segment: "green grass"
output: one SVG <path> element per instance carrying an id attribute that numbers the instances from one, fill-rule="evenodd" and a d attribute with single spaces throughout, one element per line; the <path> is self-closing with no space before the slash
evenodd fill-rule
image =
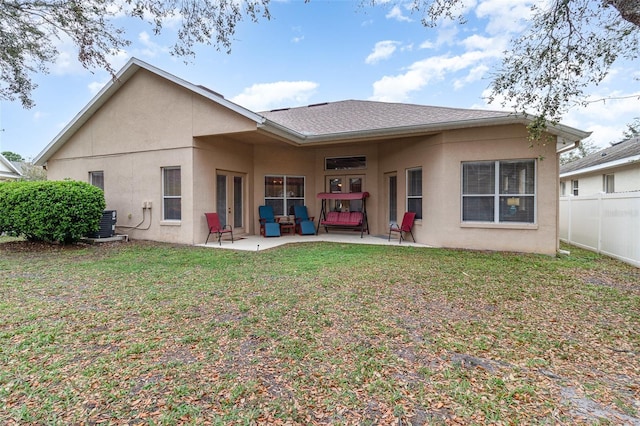
<path id="1" fill-rule="evenodd" d="M 640 383 L 640 272 L 634 267 L 572 247 L 568 257 L 322 243 L 307 243 L 258 252 L 240 252 L 141 242 L 66 247 L 36 245 L 2 237 L 0 253 L 0 424 L 179 424 L 450 424 L 539 424 L 616 422 L 614 415 L 637 417 Z M 602 409 L 600 417 L 580 417 L 580 401 L 567 399 L 563 390 L 570 388 Z"/>

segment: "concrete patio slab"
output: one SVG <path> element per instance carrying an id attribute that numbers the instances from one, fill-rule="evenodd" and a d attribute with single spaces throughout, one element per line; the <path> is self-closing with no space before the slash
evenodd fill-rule
<path id="1" fill-rule="evenodd" d="M 430 247 L 427 245 L 421 244 L 410 241 L 404 240 L 399 245 L 397 235 L 393 235 L 390 242 L 387 235 L 365 235 L 361 239 L 359 233 L 347 233 L 343 232 L 325 233 L 322 232 L 317 235 L 284 235 L 280 237 L 272 237 L 266 238 L 261 236 L 249 235 L 240 236 L 232 243 L 230 239 L 223 239 L 220 246 L 217 241 L 210 241 L 206 244 L 199 244 L 196 246 L 215 248 L 248 251 L 257 251 L 269 249 L 287 244 L 293 244 L 311 242 L 328 242 L 358 244 L 385 245 L 390 245 L 406 247 Z"/>

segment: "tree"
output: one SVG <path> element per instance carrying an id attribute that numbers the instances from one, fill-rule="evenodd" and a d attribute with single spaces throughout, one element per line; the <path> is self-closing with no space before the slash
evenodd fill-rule
<path id="1" fill-rule="evenodd" d="M 608 74 L 613 63 L 619 58 L 636 59 L 640 53 L 640 5 L 638 0 L 551 0 L 547 2 L 533 2 L 530 27 L 518 38 L 514 40 L 491 84 L 489 100 L 504 99 L 502 106 L 510 105 L 519 113 L 533 112 L 536 116 L 529 127 L 531 139 L 538 139 L 549 123 L 557 124 L 561 117 L 571 106 L 585 102 L 585 91 L 588 87 L 599 84 Z M 413 0 L 413 11 L 423 13 L 422 23 L 428 27 L 434 27 L 443 19 L 457 20 L 463 23 L 465 6 L 470 0 Z M 368 3 L 380 3 L 380 0 L 362 0 Z"/>
<path id="2" fill-rule="evenodd" d="M 589 155 L 598 151 L 599 149 L 593 142 L 587 139 L 588 140 L 581 141 L 577 148 L 565 153 L 560 155 L 560 164 L 563 165 L 585 157 Z"/>
<path id="3" fill-rule="evenodd" d="M 4 151 L 1 153 L 7 160 L 15 162 L 20 162 L 24 161 L 24 158 L 20 155 L 16 153 L 9 151 Z"/>
<path id="4" fill-rule="evenodd" d="M 31 108 L 34 104 L 31 94 L 36 87 L 30 76 L 35 73 L 48 71 L 48 65 L 54 61 L 58 55 L 54 40 L 68 37 L 78 49 L 78 60 L 86 69 L 101 68 L 115 74 L 109 62 L 110 56 L 130 44 L 122 28 L 115 27 L 111 21 L 118 16 L 124 15 L 142 19 L 151 23 L 156 34 L 160 33 L 164 23 L 168 18 L 179 16 L 182 24 L 178 32 L 178 37 L 173 47 L 173 53 L 179 56 L 193 55 L 193 48 L 196 43 L 214 44 L 219 48 L 230 48 L 236 24 L 246 17 L 256 21 L 262 18 L 270 19 L 268 8 L 269 0 L 126 0 L 121 1 L 107 0 L 76 0 L 66 1 L 44 0 L 3 0 L 0 9 L 0 99 L 14 100 L 19 99 L 25 108 Z"/>
<path id="5" fill-rule="evenodd" d="M 640 117 L 636 117 L 632 123 L 627 124 L 627 130 L 623 132 L 623 136 L 625 140 L 640 136 Z"/>

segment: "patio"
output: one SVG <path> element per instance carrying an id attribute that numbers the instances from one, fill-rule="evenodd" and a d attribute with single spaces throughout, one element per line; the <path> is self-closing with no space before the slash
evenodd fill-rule
<path id="1" fill-rule="evenodd" d="M 392 235 L 391 241 L 388 241 L 388 235 L 365 235 L 361 239 L 359 233 L 335 232 L 329 233 L 321 232 L 317 235 L 306 235 L 302 236 L 297 234 L 287 235 L 266 238 L 261 236 L 251 235 L 245 235 L 234 238 L 233 244 L 230 239 L 223 239 L 220 246 L 216 240 L 210 241 L 206 244 L 199 244 L 196 246 L 226 249 L 249 251 L 254 251 L 265 250 L 287 244 L 313 242 L 329 242 L 359 244 L 384 245 L 391 245 L 407 247 L 430 247 L 426 245 L 405 240 L 399 245 L 397 235 Z"/>

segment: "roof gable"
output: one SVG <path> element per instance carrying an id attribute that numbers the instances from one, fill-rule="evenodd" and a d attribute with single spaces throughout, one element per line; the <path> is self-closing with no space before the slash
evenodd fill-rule
<path id="1" fill-rule="evenodd" d="M 258 123 L 262 123 L 264 119 L 259 115 L 226 99 L 218 93 L 204 87 L 190 83 L 158 68 L 152 66 L 136 58 L 132 58 L 127 63 L 116 75 L 71 121 L 44 149 L 34 160 L 34 164 L 42 166 L 78 130 L 134 75 L 141 69 L 146 70 L 178 85 L 209 100 Z"/>
<path id="2" fill-rule="evenodd" d="M 15 165 L 0 153 L 0 178 L 19 179 L 22 175 L 20 171 Z"/>

